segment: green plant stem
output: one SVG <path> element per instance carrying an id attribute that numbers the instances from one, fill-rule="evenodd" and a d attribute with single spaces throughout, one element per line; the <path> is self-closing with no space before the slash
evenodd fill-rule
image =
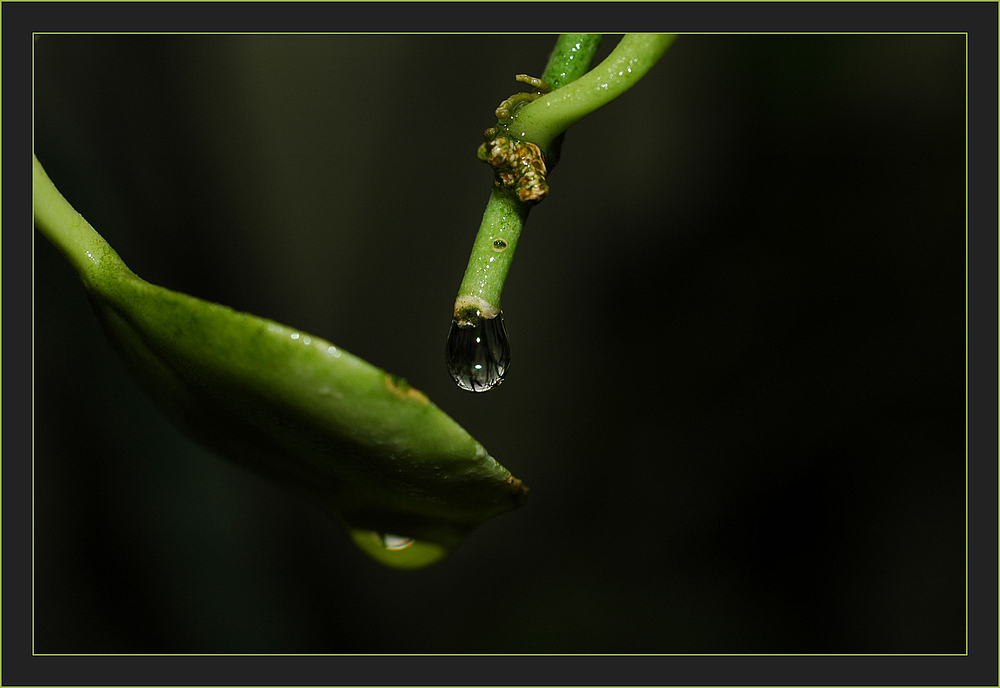
<path id="1" fill-rule="evenodd" d="M 560 34 L 541 78 L 548 83 L 552 90 L 558 89 L 579 78 L 586 73 L 602 38 L 601 34 Z"/>
<path id="2" fill-rule="evenodd" d="M 600 42 L 600 34 L 564 34 L 559 37 L 542 77 L 554 90 L 518 108 L 509 119 L 497 122 L 498 133 L 537 145 L 545 154 L 549 171 L 558 157 L 562 135 L 570 126 L 628 90 L 659 60 L 676 38 L 676 34 L 627 34 L 607 58 L 592 70 L 588 71 L 594 53 Z M 472 325 L 480 319 L 494 317 L 501 312 L 501 295 L 523 226 L 532 205 L 519 200 L 512 191 L 495 185 L 491 193 L 454 306 L 454 320 L 461 325 Z M 496 244 L 497 240 L 504 242 L 505 248 Z"/>
<path id="3" fill-rule="evenodd" d="M 521 140 L 533 142 L 543 150 L 547 150 L 555 138 L 584 117 L 610 102 L 635 85 L 657 62 L 676 39 L 676 34 L 626 34 L 608 57 L 593 69 L 564 87 L 543 96 L 521 108 L 514 116 L 515 123 L 510 129 L 511 133 Z"/>
<path id="4" fill-rule="evenodd" d="M 511 191 L 493 186 L 455 304 L 454 319 L 464 324 L 483 317 L 492 318 L 500 312 L 500 297 L 516 248 L 521 231 L 531 209 L 531 204 L 519 201 Z M 601 39 L 601 34 L 560 34 L 541 78 L 557 90 L 586 74 Z"/>
<path id="5" fill-rule="evenodd" d="M 88 289 L 92 287 L 92 278 L 96 272 L 111 273 L 134 276 L 111 246 L 68 202 L 53 184 L 37 159 L 33 155 L 33 207 L 34 225 L 62 254 L 74 268 Z"/>
<path id="6" fill-rule="evenodd" d="M 473 321 L 477 318 L 494 318 L 499 312 L 502 289 L 515 252 L 520 234 L 531 207 L 529 203 L 521 203 L 511 191 L 494 186 L 475 240 L 470 259 L 455 305 L 455 318 L 459 323 Z"/>

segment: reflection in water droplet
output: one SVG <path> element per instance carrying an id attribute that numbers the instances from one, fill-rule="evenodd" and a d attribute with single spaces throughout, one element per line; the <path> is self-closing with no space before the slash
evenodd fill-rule
<path id="1" fill-rule="evenodd" d="M 466 390 L 476 392 L 485 392 L 501 384 L 510 363 L 511 351 L 508 338 L 501 313 L 492 319 L 480 319 L 477 323 L 467 326 L 461 326 L 453 320 L 449 333 L 446 354 L 446 361 L 449 372 L 458 386 Z"/>
<path id="2" fill-rule="evenodd" d="M 498 239 L 493 242 L 493 250 L 498 252 L 502 252 L 507 248 L 507 244 L 505 240 L 501 239 Z"/>
<path id="3" fill-rule="evenodd" d="M 419 569 L 434 563 L 446 556 L 450 548 L 437 543 L 400 536 L 384 534 L 369 530 L 350 528 L 350 536 L 356 545 L 373 559 L 384 565 L 401 569 Z"/>
<path id="4" fill-rule="evenodd" d="M 388 550 L 396 551 L 406 549 L 413 545 L 416 542 L 411 538 L 386 533 L 381 535 L 381 540 L 384 547 Z"/>

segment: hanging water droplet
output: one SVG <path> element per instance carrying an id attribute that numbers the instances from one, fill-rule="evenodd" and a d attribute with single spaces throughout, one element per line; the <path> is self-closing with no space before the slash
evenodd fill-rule
<path id="1" fill-rule="evenodd" d="M 396 551 L 406 549 L 413 545 L 415 541 L 412 538 L 385 533 L 380 535 L 383 546 L 388 550 Z"/>
<path id="2" fill-rule="evenodd" d="M 438 543 L 362 529 L 350 528 L 350 537 L 358 547 L 372 558 L 387 566 L 403 569 L 415 569 L 425 567 L 438 561 L 446 555 L 450 548 Z"/>
<path id="3" fill-rule="evenodd" d="M 488 319 L 479 319 L 474 323 L 464 326 L 453 320 L 449 333 L 446 354 L 446 361 L 449 372 L 458 386 L 466 390 L 476 392 L 485 392 L 502 383 L 510 363 L 511 351 L 501 312 L 496 317 Z"/>

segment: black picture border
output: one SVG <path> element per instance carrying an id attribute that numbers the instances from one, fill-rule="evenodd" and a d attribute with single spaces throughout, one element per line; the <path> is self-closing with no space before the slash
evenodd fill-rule
<path id="1" fill-rule="evenodd" d="M 8 335 L 3 348 L 3 606 L 2 686 L 61 685 L 685 685 L 896 685 L 901 686 L 998 685 L 997 588 L 997 286 L 997 99 L 997 3 L 867 3 L 435 3 L 56 3 L 4 2 L 2 10 L 3 126 L 3 323 Z M 479 32 L 488 26 L 490 32 L 635 31 L 722 32 L 964 32 L 969 36 L 969 218 L 968 243 L 969 651 L 967 656 L 665 656 L 643 657 L 587 656 L 437 656 L 223 657 L 201 656 L 32 656 L 31 649 L 31 317 L 30 205 L 31 33 L 35 31 L 112 32 L 124 31 L 231 32 L 322 30 L 341 32 Z"/>

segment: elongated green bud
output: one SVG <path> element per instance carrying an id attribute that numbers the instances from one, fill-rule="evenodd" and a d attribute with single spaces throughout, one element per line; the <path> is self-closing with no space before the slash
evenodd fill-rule
<path id="1" fill-rule="evenodd" d="M 348 526 L 353 541 L 382 563 L 402 568 L 422 567 L 447 554 L 477 523 L 522 504 L 528 490 L 489 454 L 481 444 L 414 387 L 321 338 L 287 326 L 150 284 L 132 273 L 105 240 L 65 201 L 35 158 L 33 195 L 35 227 L 62 252 L 79 274 L 107 334 L 139 382 L 162 410 L 193 438 L 235 462 L 313 499 Z"/>

